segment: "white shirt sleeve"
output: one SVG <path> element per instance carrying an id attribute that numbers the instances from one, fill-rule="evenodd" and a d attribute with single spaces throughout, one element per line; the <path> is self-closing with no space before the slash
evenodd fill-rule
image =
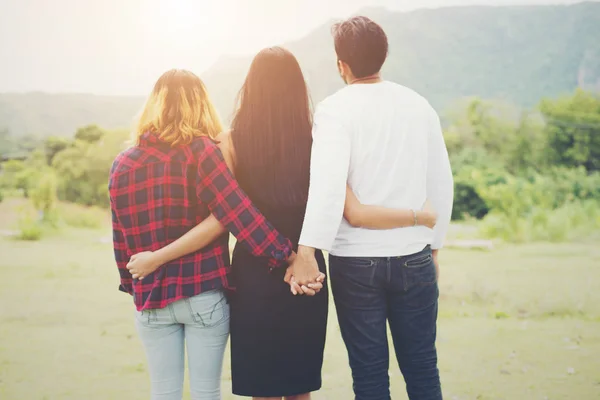
<path id="1" fill-rule="evenodd" d="M 310 187 L 306 212 L 299 244 L 309 247 L 329 251 L 332 247 L 342 221 L 351 149 L 350 133 L 341 123 L 338 118 L 321 105 L 317 110 L 314 116 L 313 129 L 313 139 L 310 174 Z"/>
<path id="2" fill-rule="evenodd" d="M 431 110 L 428 150 L 427 182 L 426 183 L 427 197 L 434 209 L 438 214 L 438 218 L 437 223 L 434 229 L 434 239 L 432 245 L 432 249 L 438 249 L 442 247 L 446 235 L 449 227 L 451 218 L 454 192 L 452 172 L 439 118 L 433 107 Z"/>

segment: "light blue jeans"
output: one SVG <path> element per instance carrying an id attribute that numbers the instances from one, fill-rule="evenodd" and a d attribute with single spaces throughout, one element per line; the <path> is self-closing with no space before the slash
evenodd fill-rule
<path id="1" fill-rule="evenodd" d="M 151 400 L 181 400 L 183 395 L 184 367 L 184 342 L 187 348 L 191 397 L 195 400 L 219 400 L 221 396 L 220 392 L 223 357 L 229 333 L 229 306 L 223 292 L 219 290 L 205 293 L 175 302 L 162 309 L 153 309 L 136 312 L 136 327 L 146 351 L 151 382 Z"/>

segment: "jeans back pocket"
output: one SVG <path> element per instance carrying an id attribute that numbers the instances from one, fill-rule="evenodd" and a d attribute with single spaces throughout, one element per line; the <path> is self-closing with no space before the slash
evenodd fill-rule
<path id="1" fill-rule="evenodd" d="M 206 292 L 188 299 L 188 305 L 191 316 L 194 322 L 205 327 L 213 327 L 229 320 L 229 305 L 225 295 L 221 290 L 217 291 Z"/>
<path id="2" fill-rule="evenodd" d="M 430 250 L 415 254 L 417 255 L 407 257 L 402 266 L 405 290 L 409 290 L 417 286 L 427 286 L 434 285 L 437 281 L 435 266 L 431 252 Z"/>
<path id="3" fill-rule="evenodd" d="M 411 259 L 405 261 L 404 265 L 408 268 L 421 268 L 426 266 L 430 263 L 431 263 L 433 259 L 431 253 L 427 254 L 421 255 L 419 255 Z"/>

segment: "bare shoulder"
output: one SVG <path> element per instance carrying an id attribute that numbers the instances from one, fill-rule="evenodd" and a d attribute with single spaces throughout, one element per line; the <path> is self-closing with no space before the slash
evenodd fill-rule
<path id="1" fill-rule="evenodd" d="M 216 138 L 217 141 L 220 142 L 229 142 L 231 139 L 231 131 L 226 131 L 219 133 L 219 134 Z"/>
<path id="2" fill-rule="evenodd" d="M 233 152 L 233 147 L 232 136 L 230 131 L 223 131 L 225 132 L 221 132 L 216 138 L 217 143 L 218 142 L 222 152 Z"/>

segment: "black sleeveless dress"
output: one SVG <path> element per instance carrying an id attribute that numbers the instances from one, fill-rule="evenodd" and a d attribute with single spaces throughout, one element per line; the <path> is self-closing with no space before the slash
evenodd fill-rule
<path id="1" fill-rule="evenodd" d="M 231 361 L 233 394 L 244 396 L 267 397 L 292 396 L 318 390 L 321 386 L 321 376 L 328 310 L 328 283 L 315 297 L 291 295 L 289 285 L 284 282 L 285 267 L 269 271 L 266 259 L 254 257 L 240 245 L 234 248 L 232 276 L 236 291 L 232 293 L 230 302 L 231 310 Z M 276 207 L 256 202 L 254 203 L 278 231 L 297 245 L 302 226 L 306 205 L 290 207 Z M 326 272 L 325 261 L 321 252 L 316 252 L 320 271 Z M 254 192 L 246 189 L 241 181 L 240 186 L 248 192 Z"/>

